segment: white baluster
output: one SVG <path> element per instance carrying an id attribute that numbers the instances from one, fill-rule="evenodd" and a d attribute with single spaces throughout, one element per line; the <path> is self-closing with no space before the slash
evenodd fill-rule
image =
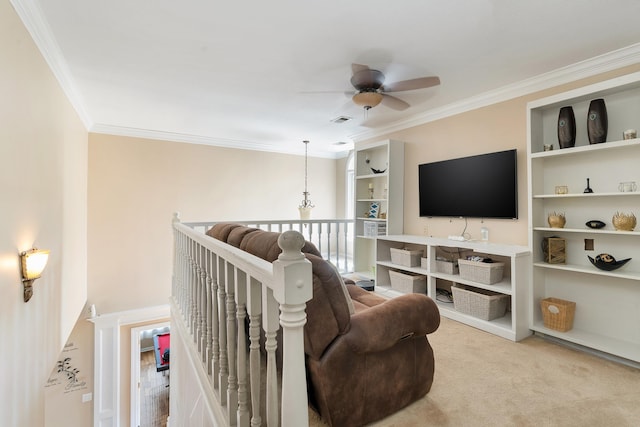
<path id="1" fill-rule="evenodd" d="M 218 293 L 219 323 L 219 363 L 219 393 L 222 406 L 226 406 L 227 402 L 228 374 L 228 358 L 227 341 L 226 310 L 226 291 L 230 273 L 227 269 L 227 263 L 221 259 L 219 264 L 220 268 L 220 277 Z"/>
<path id="2" fill-rule="evenodd" d="M 277 344 L 276 337 L 277 331 L 279 327 L 278 315 L 279 306 L 273 295 L 273 290 L 263 285 L 262 290 L 263 313 L 262 324 L 266 336 L 265 347 L 267 355 L 266 390 L 266 418 L 267 426 L 279 426 L 278 393 L 278 385 L 276 355 Z"/>
<path id="3" fill-rule="evenodd" d="M 252 413 L 251 424 L 252 427 L 259 427 L 262 423 L 262 419 L 260 413 L 261 391 L 261 366 L 260 343 L 260 322 L 262 311 L 262 284 L 254 278 L 250 278 L 247 308 L 249 320 L 250 358 L 250 370 L 251 404 Z"/>
<path id="4" fill-rule="evenodd" d="M 227 323 L 226 321 L 227 333 L 228 373 L 227 398 L 227 406 L 229 425 L 236 425 L 237 418 L 238 396 L 237 369 L 237 344 L 236 317 L 235 294 L 237 269 L 232 264 L 227 264 L 227 279 L 226 288 L 227 292 L 226 299 Z"/>
<path id="5" fill-rule="evenodd" d="M 250 417 L 248 401 L 247 372 L 247 339 L 245 331 L 245 323 L 247 315 L 246 305 L 247 299 L 248 277 L 244 271 L 237 270 L 236 283 L 235 299 L 237 307 L 237 331 L 238 337 L 237 344 L 237 367 L 238 389 L 237 396 L 238 400 L 237 419 L 237 425 L 241 427 L 245 427 L 249 426 Z"/>
<path id="6" fill-rule="evenodd" d="M 283 328 L 283 366 L 287 366 L 283 371 L 282 396 L 282 427 L 293 427 L 308 426 L 307 394 L 303 335 L 303 327 L 306 322 L 305 303 L 312 298 L 312 269 L 311 264 L 300 251 L 304 244 L 304 237 L 299 233 L 291 231 L 280 235 L 278 242 L 283 251 L 273 264 L 274 280 L 274 297 L 280 304 L 280 323 Z"/>

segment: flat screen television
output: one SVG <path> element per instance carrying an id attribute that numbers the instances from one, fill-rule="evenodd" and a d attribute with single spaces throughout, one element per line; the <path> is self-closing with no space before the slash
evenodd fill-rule
<path id="1" fill-rule="evenodd" d="M 421 217 L 461 217 L 514 219 L 518 217 L 517 176 L 517 149 L 503 151 L 422 164 L 419 165 L 419 209 Z"/>

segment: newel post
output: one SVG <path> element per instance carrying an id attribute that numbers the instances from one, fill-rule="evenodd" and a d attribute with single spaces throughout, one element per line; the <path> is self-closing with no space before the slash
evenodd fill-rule
<path id="1" fill-rule="evenodd" d="M 273 263 L 274 278 L 276 283 L 274 287 L 274 297 L 280 305 L 280 323 L 283 329 L 283 369 L 281 414 L 282 426 L 308 426 L 308 405 L 305 366 L 303 328 L 306 322 L 306 302 L 312 298 L 313 289 L 312 280 L 312 265 L 301 252 L 305 242 L 304 237 L 297 231 L 289 230 L 280 235 L 278 242 L 282 252 L 277 260 Z"/>

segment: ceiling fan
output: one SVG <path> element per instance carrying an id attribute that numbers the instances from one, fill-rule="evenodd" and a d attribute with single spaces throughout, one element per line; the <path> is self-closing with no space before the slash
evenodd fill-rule
<path id="1" fill-rule="evenodd" d="M 432 87 L 440 84 L 440 80 L 438 76 L 424 77 L 384 84 L 385 80 L 385 76 L 381 71 L 369 68 L 367 65 L 356 64 L 352 64 L 352 72 L 351 83 L 357 91 L 352 97 L 354 103 L 368 110 L 382 103 L 390 108 L 401 111 L 407 109 L 410 105 L 406 102 L 388 93 L 413 90 Z"/>

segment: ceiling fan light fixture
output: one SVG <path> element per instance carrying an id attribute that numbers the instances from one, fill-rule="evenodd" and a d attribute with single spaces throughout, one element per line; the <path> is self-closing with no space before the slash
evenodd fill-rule
<path id="1" fill-rule="evenodd" d="M 383 95 L 377 92 L 373 91 L 367 92 L 359 92 L 355 94 L 352 98 L 353 102 L 358 105 L 364 107 L 365 109 L 369 109 L 379 105 L 383 98 Z"/>

